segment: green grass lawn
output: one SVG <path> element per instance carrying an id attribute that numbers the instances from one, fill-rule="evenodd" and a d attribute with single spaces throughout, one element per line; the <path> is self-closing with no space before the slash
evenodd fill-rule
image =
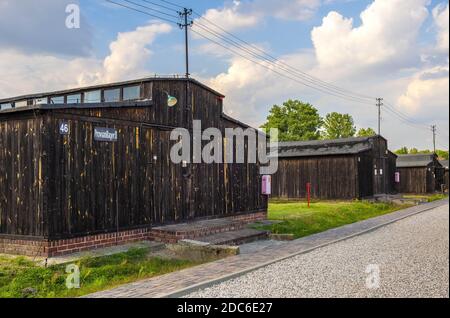
<path id="1" fill-rule="evenodd" d="M 56 297 L 75 297 L 106 289 L 112 288 L 122 284 L 179 270 L 199 264 L 195 262 L 184 260 L 163 259 L 148 256 L 148 248 L 139 248 L 123 253 L 95 258 L 86 258 L 74 263 L 80 267 L 80 289 L 67 289 L 66 284 L 67 275 L 65 271 L 67 265 L 57 265 L 46 268 L 41 267 L 23 257 L 0 257 L 0 298 L 12 298 L 35 297 L 41 298 Z"/>
<path id="2" fill-rule="evenodd" d="M 267 226 L 256 226 L 257 229 L 269 230 L 273 233 L 278 234 L 294 234 L 295 238 L 299 238 L 325 231 L 330 229 L 368 219 L 374 217 L 386 214 L 409 207 L 408 205 L 398 205 L 382 203 L 373 203 L 361 201 L 333 202 L 328 201 L 312 203 L 310 208 L 307 207 L 307 203 L 303 202 L 274 201 L 269 204 L 269 219 L 283 222 Z"/>
<path id="3" fill-rule="evenodd" d="M 432 202 L 445 199 L 445 198 L 449 198 L 447 194 L 433 194 L 431 195 L 405 195 L 402 197 L 409 199 L 423 199 L 429 202 Z"/>

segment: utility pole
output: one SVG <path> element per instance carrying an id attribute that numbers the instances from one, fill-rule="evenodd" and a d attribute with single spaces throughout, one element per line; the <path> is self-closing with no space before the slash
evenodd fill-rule
<path id="1" fill-rule="evenodd" d="M 190 89 L 189 52 L 189 39 L 188 28 L 193 25 L 193 21 L 189 21 L 189 17 L 193 14 L 193 9 L 184 8 L 182 12 L 178 12 L 183 22 L 178 24 L 181 29 L 184 29 L 185 33 L 185 55 L 186 71 L 185 78 L 186 76 L 185 93 L 185 107 L 184 111 L 185 125 L 188 130 L 192 131 L 193 116 L 192 111 L 190 97 Z M 193 204 L 192 170 L 192 164 L 188 163 L 184 169 L 184 181 L 182 190 L 183 200 L 182 204 L 183 208 L 183 218 L 189 220 L 193 219 Z M 192 146 L 193 140 L 191 140 L 191 148 Z M 192 161 L 192 154 L 190 158 Z"/>
<path id="2" fill-rule="evenodd" d="M 433 138 L 433 144 L 434 154 L 436 154 L 436 133 L 437 127 L 436 125 L 432 125 Z"/>
<path id="3" fill-rule="evenodd" d="M 182 12 L 178 12 L 181 18 L 184 19 L 183 24 L 181 23 L 178 24 L 180 28 L 185 30 L 185 50 L 186 70 L 186 78 L 189 78 L 190 75 L 189 70 L 189 43 L 188 27 L 192 26 L 193 25 L 193 21 L 188 21 L 189 16 L 191 16 L 193 12 L 193 10 L 192 9 L 184 8 Z"/>
<path id="4" fill-rule="evenodd" d="M 381 108 L 383 105 L 383 98 L 377 98 L 376 101 L 377 101 L 378 113 L 378 135 L 382 136 L 381 135 Z"/>

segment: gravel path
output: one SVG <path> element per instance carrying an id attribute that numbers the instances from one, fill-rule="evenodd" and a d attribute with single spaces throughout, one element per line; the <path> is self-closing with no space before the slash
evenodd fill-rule
<path id="1" fill-rule="evenodd" d="M 449 297 L 449 204 L 406 219 L 372 232 L 276 263 L 242 276 L 191 294 L 186 297 L 220 297 L 224 298 L 247 297 L 406 297 Z"/>

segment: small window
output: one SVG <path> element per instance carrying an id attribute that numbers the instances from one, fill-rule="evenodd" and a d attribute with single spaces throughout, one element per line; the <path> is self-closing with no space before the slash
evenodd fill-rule
<path id="1" fill-rule="evenodd" d="M 23 101 L 21 101 L 15 102 L 15 108 L 25 107 L 29 105 L 28 104 L 27 100 Z"/>
<path id="2" fill-rule="evenodd" d="M 42 97 L 44 98 L 38 98 L 34 99 L 33 104 L 36 105 L 41 105 L 48 104 L 48 98 L 46 97 Z"/>
<path id="3" fill-rule="evenodd" d="M 132 86 L 130 87 L 124 87 L 123 90 L 123 100 L 136 100 L 140 99 L 140 94 L 141 90 L 140 86 Z"/>
<path id="4" fill-rule="evenodd" d="M 0 104 L 0 110 L 12 109 L 10 108 L 12 108 L 12 104 L 10 103 L 3 103 L 5 104 Z"/>
<path id="5" fill-rule="evenodd" d="M 85 92 L 84 99 L 84 103 L 100 103 L 101 101 L 101 92 L 102 91 L 99 90 L 95 91 Z"/>
<path id="6" fill-rule="evenodd" d="M 50 104 L 64 104 L 64 96 L 56 96 L 51 98 L 50 99 Z"/>
<path id="7" fill-rule="evenodd" d="M 112 89 L 108 90 L 105 90 L 104 93 L 104 101 L 107 102 L 116 102 L 120 101 L 120 89 Z"/>
<path id="8" fill-rule="evenodd" d="M 77 104 L 81 103 L 81 94 L 74 94 L 72 95 L 68 95 L 67 98 L 67 104 Z"/>

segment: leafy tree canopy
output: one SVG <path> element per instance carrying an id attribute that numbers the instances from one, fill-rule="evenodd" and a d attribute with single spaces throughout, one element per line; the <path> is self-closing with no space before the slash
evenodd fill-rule
<path id="1" fill-rule="evenodd" d="M 353 137 L 356 132 L 356 128 L 354 124 L 354 121 L 351 115 L 347 114 L 342 114 L 335 112 L 333 112 L 326 115 L 323 125 L 324 129 L 322 137 L 325 139 L 335 139 Z"/>
<path id="2" fill-rule="evenodd" d="M 430 154 L 433 152 L 432 151 L 427 149 L 425 150 L 418 150 L 417 148 L 413 148 L 409 149 L 405 146 L 395 151 L 395 153 L 400 155 L 409 154 Z M 437 154 L 440 160 L 448 160 L 449 158 L 449 151 L 441 150 L 436 150 L 436 154 Z"/>
<path id="3" fill-rule="evenodd" d="M 436 152 L 438 156 L 441 160 L 449 160 L 449 151 L 441 150 L 436 150 Z"/>
<path id="4" fill-rule="evenodd" d="M 404 147 L 403 147 L 395 151 L 396 154 L 400 155 L 404 155 L 409 154 L 409 150 L 406 146 Z"/>
<path id="5" fill-rule="evenodd" d="M 261 126 L 266 132 L 271 128 L 279 128 L 279 141 L 295 141 L 316 140 L 320 138 L 320 129 L 322 125 L 322 119 L 319 114 L 317 109 L 310 104 L 295 100 L 289 100 L 281 106 L 275 104 L 270 111 L 269 115 L 265 124 Z"/>
<path id="6" fill-rule="evenodd" d="M 362 128 L 358 131 L 357 136 L 360 137 L 368 137 L 375 136 L 378 134 L 372 128 L 368 128 L 366 129 Z"/>

